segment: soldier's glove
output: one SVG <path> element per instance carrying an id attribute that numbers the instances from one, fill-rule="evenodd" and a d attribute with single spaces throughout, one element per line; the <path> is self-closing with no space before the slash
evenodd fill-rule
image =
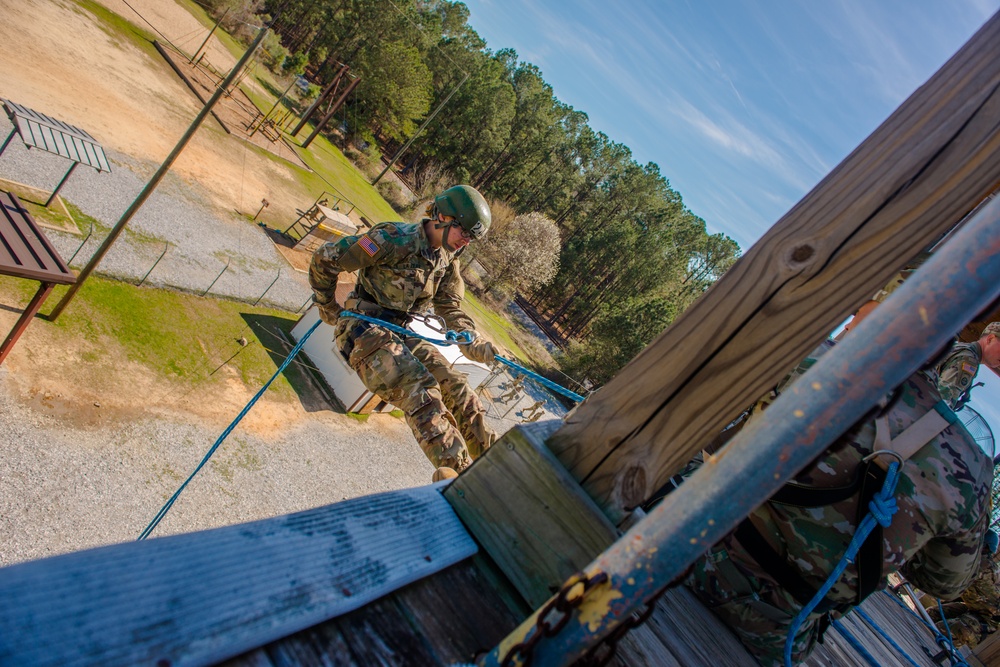
<path id="1" fill-rule="evenodd" d="M 494 346 L 488 341 L 481 338 L 474 338 L 473 342 L 467 345 L 463 346 L 462 350 L 465 356 L 472 360 L 489 365 L 494 362 L 497 352 Z"/>
<path id="2" fill-rule="evenodd" d="M 343 308 L 334 300 L 324 303 L 319 302 L 314 295 L 314 299 L 321 320 L 326 323 L 332 326 L 336 326 Z"/>

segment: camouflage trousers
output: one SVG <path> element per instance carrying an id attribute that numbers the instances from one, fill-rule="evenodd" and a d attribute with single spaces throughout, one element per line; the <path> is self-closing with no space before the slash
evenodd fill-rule
<path id="1" fill-rule="evenodd" d="M 762 570 L 752 568 L 753 560 L 744 555 L 738 542 L 730 535 L 694 563 L 685 583 L 735 634 L 751 655 L 764 667 L 779 667 L 784 665 L 784 649 L 793 618 L 801 609 L 801 605 Z M 796 632 L 792 650 L 792 664 L 798 664 L 807 659 L 820 638 L 824 615 L 815 613 L 806 618 Z"/>
<path id="2" fill-rule="evenodd" d="M 454 370 L 434 345 L 416 338 L 403 339 L 379 326 L 359 325 L 348 318 L 342 318 L 337 327 L 337 341 L 349 364 L 369 390 L 401 409 L 422 450 L 434 466 L 447 466 L 461 472 L 493 444 L 497 436 L 485 421 L 485 410 L 480 399 L 469 385 L 465 374 Z"/>
<path id="3" fill-rule="evenodd" d="M 997 629 L 997 623 L 992 616 L 981 614 L 969 609 L 966 603 L 958 601 L 943 604 L 947 628 L 941 618 L 940 611 L 936 604 L 927 608 L 927 612 L 936 625 L 939 632 L 947 636 L 950 631 L 953 643 L 957 647 L 963 645 L 974 647 Z"/>

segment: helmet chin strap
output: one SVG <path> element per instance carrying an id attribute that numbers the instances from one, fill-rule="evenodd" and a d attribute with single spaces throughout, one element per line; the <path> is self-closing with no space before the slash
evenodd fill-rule
<path id="1" fill-rule="evenodd" d="M 442 236 L 442 247 L 452 254 L 458 250 L 449 244 L 450 228 L 459 224 L 457 221 L 445 222 L 442 221 L 438 218 L 435 223 L 435 229 L 443 229 L 445 230 Z"/>

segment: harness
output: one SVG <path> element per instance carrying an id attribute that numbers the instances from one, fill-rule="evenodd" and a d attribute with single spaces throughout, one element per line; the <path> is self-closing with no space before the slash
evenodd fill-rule
<path id="1" fill-rule="evenodd" d="M 888 416 L 884 414 L 876 419 L 876 435 L 872 454 L 861 462 L 851 483 L 840 487 L 817 488 L 791 482 L 782 487 L 768 502 L 803 508 L 823 507 L 858 496 L 856 527 L 869 512 L 869 504 L 886 480 L 887 458 L 873 455 L 884 452 L 896 454 L 904 462 L 959 419 L 942 399 L 929 411 L 893 439 L 890 434 Z M 764 537 L 748 516 L 736 529 L 734 535 L 750 556 L 777 582 L 802 605 L 809 604 L 818 590 L 799 575 L 798 569 L 790 566 L 787 556 L 779 554 Z M 858 590 L 852 603 L 839 603 L 824 597 L 813 611 L 824 615 L 831 611 L 843 612 L 860 603 L 880 586 L 884 559 L 882 526 L 877 524 L 861 546 L 854 561 L 858 578 Z M 727 576 L 738 570 L 729 558 L 718 560 L 718 565 L 731 582 L 747 582 L 744 576 Z M 748 597 L 757 599 L 751 590 Z"/>
<path id="2" fill-rule="evenodd" d="M 406 327 L 414 317 L 409 313 L 394 309 L 383 307 L 374 302 L 374 298 L 359 282 L 345 304 L 347 310 L 356 312 L 388 323 L 402 328 Z M 357 319 L 350 325 L 341 354 L 345 360 L 349 360 L 350 355 L 354 348 L 355 341 L 368 330 L 375 325 L 365 320 Z"/>

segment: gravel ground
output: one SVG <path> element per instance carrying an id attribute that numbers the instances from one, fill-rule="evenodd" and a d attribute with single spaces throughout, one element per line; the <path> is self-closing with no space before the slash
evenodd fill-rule
<path id="1" fill-rule="evenodd" d="M 305 275 L 294 271 L 280 255 L 262 229 L 233 212 L 227 213 L 209 205 L 209 197 L 198 185 L 189 184 L 170 172 L 133 218 L 98 268 L 98 273 L 139 283 L 167 246 L 167 253 L 145 281 L 150 284 L 201 293 L 212 285 L 211 294 L 252 302 L 264 295 L 261 304 L 297 312 L 311 295 Z M 82 165 L 76 168 L 59 194 L 111 229 L 160 165 L 139 161 L 120 153 L 108 151 L 112 173 L 101 173 Z M 16 135 L 0 158 L 0 177 L 47 191 L 54 189 L 71 165 L 68 160 L 52 154 L 27 149 Z M 64 258 L 77 254 L 71 265 L 77 268 L 84 266 L 108 233 L 97 229 L 83 248 L 79 248 L 84 236 L 45 230 Z M 0 120 L 0 135 L 6 136 L 13 125 L 3 116 Z M 230 267 L 219 277 L 228 262 Z"/>
<path id="2" fill-rule="evenodd" d="M 24 405 L 17 397 L 16 380 L 0 365 L 0 471 L 0 565 L 135 539 L 208 451 L 223 429 L 175 416 L 152 415 L 143 419 L 88 428 L 76 428 L 59 416 L 48 415 Z M 364 423 L 332 412 L 310 414 L 271 438 L 257 436 L 238 426 L 180 496 L 153 536 L 198 530 L 276 516 L 367 494 L 430 483 L 433 468 L 416 445 L 404 421 L 388 415 L 373 415 Z"/>
<path id="3" fill-rule="evenodd" d="M 123 420 L 98 427 L 75 427 L 61 416 L 46 414 L 19 401 L 17 381 L 4 366 L 0 366 L 0 549 L 0 566 L 135 539 L 202 459 L 224 428 L 176 415 L 153 415 L 137 420 Z M 433 470 L 403 420 L 387 415 L 372 415 L 365 423 L 330 411 L 312 412 L 272 437 L 261 437 L 238 425 L 209 462 L 192 481 L 154 532 L 153 537 L 212 528 L 281 515 L 359 496 L 429 483 Z M 506 404 L 486 396 L 489 421 L 500 434 L 521 421 L 517 413 L 535 402 L 537 390 L 531 387 Z M 502 373 L 483 388 L 498 396 L 510 378 Z M 553 400 L 541 418 L 548 419 L 565 413 Z"/>

